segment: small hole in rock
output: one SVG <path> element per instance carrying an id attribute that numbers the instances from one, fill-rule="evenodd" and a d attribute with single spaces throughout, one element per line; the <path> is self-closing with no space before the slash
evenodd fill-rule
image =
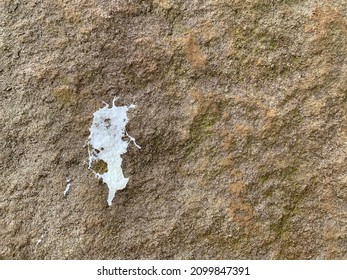
<path id="1" fill-rule="evenodd" d="M 97 160 L 92 163 L 92 169 L 96 172 L 100 174 L 104 174 L 104 173 L 108 172 L 108 166 L 106 162 L 102 160 Z"/>

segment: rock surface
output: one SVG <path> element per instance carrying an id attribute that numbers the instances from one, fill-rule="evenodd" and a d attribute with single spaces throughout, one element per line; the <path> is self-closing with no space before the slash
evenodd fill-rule
<path id="1" fill-rule="evenodd" d="M 0 2 L 0 64 L 1 138 L 0 257 L 4 259 L 340 259 L 347 259 L 347 3 L 343 0 L 330 1 L 314 0 L 209 0 L 202 1 L 164 0 L 74 0 L 5 0 Z M 112 207 L 107 206 L 107 187 L 87 169 L 88 154 L 85 145 L 93 113 L 103 105 L 102 100 L 109 103 L 118 95 L 118 105 L 137 104 L 136 109 L 129 111 L 128 131 L 142 147 L 140 151 L 132 144 L 123 158 L 124 173 L 130 179 L 127 187 L 116 194 Z M 70 190 L 65 198 L 66 177 L 71 180 Z"/>

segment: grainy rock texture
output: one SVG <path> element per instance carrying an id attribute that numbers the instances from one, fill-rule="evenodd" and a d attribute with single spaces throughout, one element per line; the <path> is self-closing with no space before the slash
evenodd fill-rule
<path id="1" fill-rule="evenodd" d="M 231 259 L 347 259 L 347 2 L 343 0 L 328 1 L 316 0 L 143 0 L 1 0 L 0 5 L 0 65 L 1 137 L 0 257 L 6 259 Z M 107 206 L 107 187 L 87 169 L 88 154 L 85 145 L 93 113 L 103 105 L 102 100 L 109 103 L 118 95 L 117 105 L 137 104 L 137 108 L 129 111 L 128 133 L 136 138 L 141 150 L 132 145 L 123 157 L 123 169 L 129 180 L 128 186 L 116 194 L 112 207 Z M 71 179 L 71 189 L 65 198 L 66 177 Z"/>

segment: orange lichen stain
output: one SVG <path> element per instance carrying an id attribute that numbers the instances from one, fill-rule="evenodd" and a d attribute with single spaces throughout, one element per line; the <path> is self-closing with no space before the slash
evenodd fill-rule
<path id="1" fill-rule="evenodd" d="M 334 70 L 333 65 L 328 61 L 329 57 L 324 57 L 321 59 L 325 61 L 319 61 L 316 66 L 315 68 L 306 78 L 302 79 L 301 83 L 298 86 L 299 89 L 304 90 L 310 90 L 323 85 L 327 82 L 326 81 Z"/>
<path id="2" fill-rule="evenodd" d="M 79 23 L 82 21 L 82 11 L 72 4 L 68 3 L 68 1 L 60 0 L 55 0 L 54 2 L 57 6 L 58 9 L 64 12 L 64 19 L 70 22 Z"/>
<path id="3" fill-rule="evenodd" d="M 244 224 L 252 220 L 254 216 L 253 209 L 253 208 L 250 204 L 246 203 L 238 202 L 233 201 L 235 202 L 230 203 L 229 210 L 230 208 L 231 215 L 234 221 L 241 224 Z"/>
<path id="4" fill-rule="evenodd" d="M 174 2 L 173 1 L 165 0 L 154 0 L 153 3 L 155 5 L 163 9 L 168 10 L 172 8 L 174 4 Z"/>
<path id="5" fill-rule="evenodd" d="M 332 188 L 327 188 L 321 193 L 319 201 L 320 201 L 319 206 L 320 210 L 324 211 L 326 214 L 335 215 L 338 210 L 337 205 L 336 198 L 336 194 Z"/>
<path id="6" fill-rule="evenodd" d="M 205 113 L 214 114 L 218 114 L 219 112 L 219 108 L 218 108 L 216 100 L 217 100 L 216 95 L 212 93 L 204 93 L 197 89 L 193 89 L 189 91 L 189 95 L 192 100 L 193 100 L 194 104 L 193 112 L 192 112 L 194 116 L 197 116 L 201 114 L 207 114 Z"/>
<path id="7" fill-rule="evenodd" d="M 221 144 L 222 148 L 224 151 L 228 151 L 232 146 L 234 140 L 233 139 L 233 134 L 229 131 L 222 131 L 221 134 L 222 140 Z"/>
<path id="8" fill-rule="evenodd" d="M 228 209 L 228 213 L 233 222 L 242 227 L 245 233 L 249 234 L 255 231 L 259 231 L 258 224 L 255 218 L 254 207 L 245 199 L 246 195 L 247 187 L 243 180 L 244 174 L 240 172 L 235 169 L 231 174 L 235 181 L 235 182 L 231 184 L 229 188 L 232 200 L 229 203 Z"/>
<path id="9" fill-rule="evenodd" d="M 222 167 L 230 167 L 234 166 L 234 162 L 231 156 L 228 156 L 224 158 L 220 161 L 219 165 Z"/>
<path id="10" fill-rule="evenodd" d="M 253 129 L 252 127 L 245 124 L 236 124 L 235 127 L 235 131 L 237 135 L 239 135 L 248 136 L 252 134 Z"/>
<path id="11" fill-rule="evenodd" d="M 263 126 L 261 130 L 264 131 L 268 131 L 272 129 L 273 128 L 273 124 L 275 119 L 278 114 L 277 114 L 276 110 L 269 108 L 265 110 L 264 115 L 264 119 Z"/>
<path id="12" fill-rule="evenodd" d="M 326 228 L 323 232 L 323 239 L 328 241 L 329 240 L 337 240 L 341 235 L 341 230 L 339 228 L 335 227 L 328 227 L 330 228 Z"/>
<path id="13" fill-rule="evenodd" d="M 246 188 L 245 184 L 241 183 L 242 182 L 238 182 L 233 184 L 232 184 L 230 188 L 232 193 L 238 196 L 243 193 L 244 193 Z"/>
<path id="14" fill-rule="evenodd" d="M 254 217 L 252 204 L 251 206 L 248 202 L 243 202 L 242 196 L 245 192 L 246 190 L 246 186 L 244 183 L 240 182 L 235 182 L 237 183 L 232 184 L 230 188 L 230 189 L 232 193 L 235 198 L 235 200 L 230 203 L 229 207 L 230 213 L 234 221 L 235 221 L 242 224 L 247 222 L 252 219 Z"/>
<path id="15" fill-rule="evenodd" d="M 191 34 L 186 37 L 183 43 L 183 51 L 192 68 L 195 70 L 202 70 L 206 68 L 207 61 L 207 57 L 201 50 L 199 46 L 198 46 L 194 36 Z"/>
<path id="16" fill-rule="evenodd" d="M 338 258 L 339 252 L 337 249 L 339 246 L 339 240 L 343 239 L 344 235 L 341 231 L 341 227 L 338 225 L 332 225 L 325 227 L 323 230 L 322 236 L 322 240 L 327 244 L 326 251 L 327 256 L 332 259 L 333 258 Z"/>
<path id="17" fill-rule="evenodd" d="M 270 108 L 266 110 L 265 115 L 266 119 L 271 120 L 277 115 L 276 111 L 273 109 Z"/>
<path id="18" fill-rule="evenodd" d="M 222 115 L 222 119 L 220 120 L 225 121 L 226 121 L 230 119 L 230 113 L 228 112 L 224 112 Z"/>
<path id="19" fill-rule="evenodd" d="M 312 100 L 309 104 L 309 106 L 306 106 L 306 109 L 304 113 L 304 116 L 319 116 L 324 109 L 326 105 L 326 101 L 324 100 Z M 314 129 L 316 126 L 319 130 L 319 124 L 318 122 L 316 123 L 313 122 L 311 125 L 311 129 Z"/>
<path id="20" fill-rule="evenodd" d="M 322 37 L 326 37 L 328 34 L 330 29 L 335 28 L 344 32 L 347 32 L 347 27 L 346 22 L 344 18 L 337 8 L 330 6 L 325 6 L 323 7 L 318 7 L 309 18 L 310 23 L 305 26 L 304 29 L 305 32 L 315 32 L 318 36 Z"/>

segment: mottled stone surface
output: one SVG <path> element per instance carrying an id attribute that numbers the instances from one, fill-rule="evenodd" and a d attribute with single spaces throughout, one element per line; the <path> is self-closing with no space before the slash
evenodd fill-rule
<path id="1" fill-rule="evenodd" d="M 203 1 L 145 0 L 74 0 L 3 0 L 0 4 L 0 72 L 1 136 L 0 257 L 4 259 L 232 259 L 347 259 L 347 2 L 343 0 L 207 0 Z M 129 111 L 128 133 L 136 138 L 141 150 L 131 145 L 123 161 L 124 174 L 130 178 L 128 186 L 116 194 L 112 207 L 106 206 L 107 187 L 97 180 L 86 164 L 88 154 L 85 145 L 92 119 L 92 113 L 102 106 L 102 101 L 110 103 L 116 94 L 118 105 L 137 104 L 136 109 Z M 67 197 L 63 196 L 67 178 L 71 179 L 71 187 Z"/>

